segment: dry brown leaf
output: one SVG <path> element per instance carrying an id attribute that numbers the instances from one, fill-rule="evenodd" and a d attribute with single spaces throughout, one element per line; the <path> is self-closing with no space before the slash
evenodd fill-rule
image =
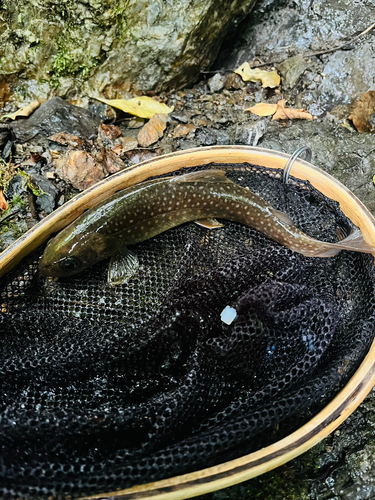
<path id="1" fill-rule="evenodd" d="M 58 159 L 54 161 L 55 168 L 60 177 L 65 180 L 70 182 L 76 189 L 82 190 L 86 189 L 104 178 L 108 174 L 102 163 L 97 161 L 92 155 L 84 151 L 69 151 Z"/>
<path id="2" fill-rule="evenodd" d="M 2 189 L 0 189 L 0 210 L 7 210 L 8 206 L 8 204 L 5 198 L 4 193 Z"/>
<path id="3" fill-rule="evenodd" d="M 249 111 L 258 116 L 269 116 L 273 115 L 276 111 L 278 106 L 275 104 L 259 103 L 250 108 L 245 109 L 245 111 Z"/>
<path id="4" fill-rule="evenodd" d="M 118 126 L 114 125 L 110 125 L 102 124 L 101 126 L 102 130 L 107 137 L 109 139 L 113 141 L 114 140 L 122 135 L 122 131 L 121 130 Z"/>
<path id="5" fill-rule="evenodd" d="M 84 141 L 76 135 L 69 134 L 64 132 L 59 132 L 47 138 L 50 140 L 57 143 L 64 145 L 68 145 L 74 147 L 80 148 L 84 146 Z"/>
<path id="6" fill-rule="evenodd" d="M 163 136 L 164 131 L 166 127 L 168 116 L 162 113 L 158 113 L 153 116 L 144 126 L 140 131 L 138 135 L 138 141 L 139 145 L 143 147 L 147 147 L 156 142 Z"/>
<path id="7" fill-rule="evenodd" d="M 108 172 L 108 173 L 113 174 L 125 168 L 125 164 L 124 163 L 114 152 L 110 150 L 105 150 L 103 147 L 103 157 L 106 168 Z"/>
<path id="8" fill-rule="evenodd" d="M 197 128 L 196 127 L 194 124 L 178 124 L 175 128 L 173 133 L 173 137 L 175 138 L 179 138 L 185 136 Z"/>
<path id="9" fill-rule="evenodd" d="M 166 104 L 158 102 L 150 97 L 146 96 L 142 96 L 127 100 L 119 99 L 109 100 L 98 98 L 94 98 L 107 104 L 123 111 L 134 115 L 143 118 L 151 118 L 155 114 L 160 113 L 167 114 L 173 111 L 173 108 L 168 107 Z"/>
<path id="10" fill-rule="evenodd" d="M 266 87 L 273 88 L 277 87 L 280 83 L 280 77 L 276 70 L 270 71 L 261 70 L 257 68 L 251 69 L 249 63 L 245 62 L 235 70 L 235 73 L 239 74 L 244 81 L 253 81 L 251 82 L 262 81 L 262 87 Z"/>
<path id="11" fill-rule="evenodd" d="M 276 112 L 271 120 L 298 119 L 302 119 L 309 120 L 313 119 L 312 115 L 302 109 L 297 109 L 289 108 L 285 107 L 285 101 L 284 99 L 277 102 L 277 108 Z"/>
<path id="12" fill-rule="evenodd" d="M 375 131 L 375 91 L 368 91 L 360 96 L 359 100 L 356 100 L 353 110 L 348 118 L 352 121 L 354 125 L 358 132 L 362 133 Z"/>
<path id="13" fill-rule="evenodd" d="M 14 120 L 18 117 L 27 117 L 32 114 L 33 111 L 39 107 L 42 102 L 43 101 L 34 101 L 32 102 L 26 106 L 11 114 L 3 115 L 0 120 L 7 118 Z"/>

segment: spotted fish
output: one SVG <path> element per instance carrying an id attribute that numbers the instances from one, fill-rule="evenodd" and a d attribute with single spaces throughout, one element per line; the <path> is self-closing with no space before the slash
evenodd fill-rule
<path id="1" fill-rule="evenodd" d="M 234 183 L 227 178 L 223 170 L 209 170 L 189 173 L 184 175 L 147 181 L 123 190 L 83 214 L 64 229 L 48 243 L 40 262 L 40 271 L 47 276 L 57 277 L 74 275 L 99 261 L 111 257 L 108 272 L 108 282 L 113 285 L 124 282 L 136 272 L 138 264 L 137 255 L 127 249 L 127 245 L 133 245 L 148 239 L 169 229 L 189 221 L 195 221 L 209 228 L 223 227 L 214 217 L 239 222 L 256 229 L 283 245 L 306 256 L 321 257 L 331 257 L 343 249 L 374 253 L 375 248 L 366 243 L 359 229 L 355 229 L 349 236 L 336 243 L 327 243 L 311 238 L 294 226 L 290 218 L 284 213 L 276 210 L 255 193 Z"/>

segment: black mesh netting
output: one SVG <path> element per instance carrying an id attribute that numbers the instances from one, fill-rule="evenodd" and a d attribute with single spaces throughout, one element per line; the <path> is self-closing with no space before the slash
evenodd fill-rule
<path id="1" fill-rule="evenodd" d="M 112 288 L 106 284 L 106 261 L 73 278 L 52 281 L 38 274 L 39 250 L 0 281 L 0 497 L 71 497 L 110 491 L 193 471 L 238 457 L 284 437 L 318 412 L 340 390 L 358 366 L 374 337 L 374 267 L 373 256 L 345 251 L 332 258 L 308 258 L 284 248 L 251 228 L 224 221 L 224 229 L 209 231 L 190 222 L 134 247 L 140 261 L 140 272 L 126 284 Z M 348 230 L 349 223 L 337 206 L 305 182 L 292 179 L 286 187 L 282 184 L 280 174 L 255 166 L 227 167 L 228 177 L 260 194 L 278 209 L 288 212 L 298 227 L 315 238 L 335 242 L 337 228 Z M 228 327 L 219 316 L 227 304 L 237 309 L 238 318 Z"/>

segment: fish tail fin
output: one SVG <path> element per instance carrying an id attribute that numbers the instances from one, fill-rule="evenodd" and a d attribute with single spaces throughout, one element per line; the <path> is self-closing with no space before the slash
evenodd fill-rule
<path id="1" fill-rule="evenodd" d="M 359 228 L 354 228 L 349 235 L 338 243 L 331 244 L 327 243 L 324 247 L 321 252 L 315 254 L 315 256 L 320 257 L 330 257 L 335 255 L 342 250 L 356 251 L 366 253 L 371 253 L 375 254 L 375 247 L 366 242 Z"/>

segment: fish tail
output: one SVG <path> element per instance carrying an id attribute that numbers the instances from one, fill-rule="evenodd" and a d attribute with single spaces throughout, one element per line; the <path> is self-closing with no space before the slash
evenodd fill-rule
<path id="1" fill-rule="evenodd" d="M 343 250 L 355 251 L 367 253 L 371 253 L 375 254 L 375 247 L 374 247 L 366 242 L 359 228 L 354 228 L 354 230 L 345 238 L 338 243 L 326 243 L 320 252 L 313 254 L 317 257 L 331 257 Z"/>

